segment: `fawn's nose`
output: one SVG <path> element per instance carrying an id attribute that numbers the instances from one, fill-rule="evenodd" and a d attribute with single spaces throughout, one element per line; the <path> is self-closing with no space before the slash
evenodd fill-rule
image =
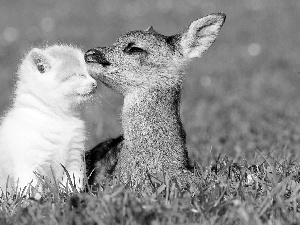
<path id="1" fill-rule="evenodd" d="M 104 54 L 100 51 L 96 49 L 91 49 L 87 51 L 84 56 L 86 63 L 97 63 L 102 65 L 103 66 L 108 66 L 112 64 L 106 59 Z"/>

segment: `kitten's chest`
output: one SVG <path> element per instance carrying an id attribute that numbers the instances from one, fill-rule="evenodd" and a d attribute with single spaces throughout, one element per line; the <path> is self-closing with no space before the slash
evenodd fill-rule
<path id="1" fill-rule="evenodd" d="M 52 124 L 48 124 L 43 130 L 42 133 L 45 139 L 46 139 L 50 142 L 55 145 L 60 145 L 62 149 L 66 149 L 75 148 L 77 144 L 81 148 L 85 140 L 85 134 L 84 125 L 82 121 L 74 119 L 63 119 L 61 120 L 55 120 Z"/>
<path id="2" fill-rule="evenodd" d="M 19 133 L 22 133 L 22 136 L 30 137 L 30 140 L 34 140 L 35 145 L 39 152 L 49 152 L 46 154 L 50 154 L 50 152 L 62 152 L 67 151 L 71 148 L 83 148 L 85 139 L 85 135 L 84 122 L 77 117 L 73 117 L 69 115 L 59 115 L 47 113 L 42 113 L 37 110 L 22 109 L 22 111 L 14 113 L 12 119 L 18 128 Z M 21 115 L 22 113 L 22 117 L 16 115 Z"/>

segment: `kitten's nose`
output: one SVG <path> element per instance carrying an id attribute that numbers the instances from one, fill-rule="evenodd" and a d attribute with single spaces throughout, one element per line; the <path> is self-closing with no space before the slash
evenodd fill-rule
<path id="1" fill-rule="evenodd" d="M 91 88 L 90 93 L 91 94 L 95 93 L 97 88 L 97 83 L 98 82 L 94 81 L 93 80 Z"/>
<path id="2" fill-rule="evenodd" d="M 96 81 L 94 82 L 93 83 L 92 85 L 95 90 L 97 87 L 97 82 Z"/>

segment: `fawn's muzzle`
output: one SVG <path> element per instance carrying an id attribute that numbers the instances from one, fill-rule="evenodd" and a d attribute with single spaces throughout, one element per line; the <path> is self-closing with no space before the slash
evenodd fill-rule
<path id="1" fill-rule="evenodd" d="M 91 49 L 87 51 L 84 56 L 86 64 L 87 63 L 96 63 L 100 64 L 105 67 L 106 66 L 108 66 L 112 64 L 107 60 L 102 52 L 96 49 Z"/>

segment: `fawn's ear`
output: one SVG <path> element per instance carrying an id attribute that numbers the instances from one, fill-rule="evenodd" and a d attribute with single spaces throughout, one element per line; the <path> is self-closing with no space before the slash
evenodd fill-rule
<path id="1" fill-rule="evenodd" d="M 189 58 L 200 57 L 213 43 L 218 35 L 221 28 L 225 21 L 226 15 L 223 13 L 215 13 L 202 18 L 192 22 L 188 28 L 182 31 L 180 39 L 178 44 L 180 45 L 183 56 L 188 59 Z"/>
<path id="2" fill-rule="evenodd" d="M 37 48 L 35 48 L 31 50 L 30 55 L 31 62 L 33 63 L 33 66 L 37 68 L 37 69 L 41 74 L 47 72 L 45 71 L 49 71 L 51 68 L 51 64 L 50 57 L 43 53 L 43 51 Z"/>
<path id="3" fill-rule="evenodd" d="M 151 26 L 149 27 L 144 31 L 151 32 L 157 33 L 157 31 L 153 28 L 155 27 Z"/>

